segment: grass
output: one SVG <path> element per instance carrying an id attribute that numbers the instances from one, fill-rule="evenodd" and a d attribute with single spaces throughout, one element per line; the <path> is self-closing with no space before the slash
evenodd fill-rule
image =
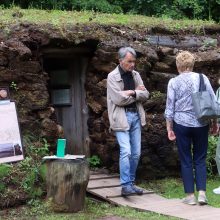
<path id="1" fill-rule="evenodd" d="M 0 219 L 9 220 L 14 220 L 12 219 L 21 220 L 29 219 L 46 220 L 94 220 L 102 217 L 111 216 L 116 216 L 132 220 L 168 220 L 168 219 L 172 220 L 176 220 L 178 218 L 173 218 L 154 213 L 148 212 L 141 212 L 131 208 L 125 207 L 118 207 L 111 205 L 107 203 L 94 201 L 90 198 L 86 198 L 86 205 L 84 210 L 80 212 L 76 213 L 66 214 L 53 213 L 48 207 L 46 202 L 42 201 L 38 201 L 36 200 L 29 203 L 29 206 L 26 206 L 0 211 Z"/>
<path id="2" fill-rule="evenodd" d="M 9 220 L 31 219 L 44 220 L 93 220 L 108 216 L 116 216 L 121 217 L 126 219 L 139 220 L 168 220 L 166 219 L 175 220 L 179 218 L 173 218 L 150 212 L 144 212 L 138 211 L 132 208 L 126 207 L 117 207 L 107 203 L 103 202 L 97 202 L 87 196 L 86 201 L 85 209 L 81 212 L 68 214 L 60 214 L 52 212 L 47 202 L 38 200 L 33 200 L 29 201 L 28 205 L 16 208 L 0 211 L 0 219 Z M 147 189 L 151 189 L 165 197 L 170 199 L 173 198 L 183 198 L 184 196 L 182 181 L 180 179 L 172 178 L 166 178 L 166 179 L 150 181 L 151 182 L 143 182 L 139 185 Z M 213 194 L 212 190 L 220 185 L 220 178 L 215 177 L 207 180 L 207 196 L 209 201 L 209 205 L 215 207 L 220 208 L 220 195 Z"/>
<path id="3" fill-rule="evenodd" d="M 183 185 L 181 179 L 167 178 L 165 179 L 152 181 L 148 183 L 143 183 L 139 185 L 143 187 L 143 188 L 150 189 L 159 194 L 165 197 L 170 199 L 173 198 L 183 198 L 185 195 L 183 189 Z M 209 205 L 215 207 L 220 208 L 220 195 L 217 195 L 212 192 L 213 189 L 220 186 L 220 178 L 214 177 L 216 178 L 212 178 L 208 179 L 207 184 L 207 196 L 209 203 Z"/>
<path id="4" fill-rule="evenodd" d="M 97 13 L 90 11 L 83 11 L 79 12 L 75 11 L 44 10 L 30 9 L 27 10 L 16 7 L 9 9 L 5 9 L 0 7 L 0 15 L 1 19 L 0 22 L 0 26 L 4 26 L 12 24 L 16 24 L 22 22 L 27 22 L 35 24 L 51 24 L 55 26 L 61 26 L 79 24 L 100 24 L 111 25 L 115 24 L 118 25 L 127 25 L 131 26 L 133 25 L 143 27 L 163 26 L 171 30 L 182 30 L 187 29 L 200 30 L 202 27 L 216 24 L 212 21 L 196 20 L 183 19 L 185 20 L 175 20 L 168 18 L 161 18 L 149 17 L 138 15 L 111 14 Z"/>

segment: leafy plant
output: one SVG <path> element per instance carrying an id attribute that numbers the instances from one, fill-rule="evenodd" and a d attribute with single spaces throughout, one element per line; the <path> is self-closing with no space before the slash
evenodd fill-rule
<path id="1" fill-rule="evenodd" d="M 49 154 L 49 145 L 46 139 L 44 138 L 37 139 L 37 138 L 30 134 L 26 134 L 23 139 L 24 143 L 24 144 L 26 147 L 26 152 L 27 156 L 37 158 L 41 160 L 43 156 L 45 156 Z"/>
<path id="2" fill-rule="evenodd" d="M 164 97 L 165 95 L 159 91 L 154 91 L 152 92 L 151 93 L 151 99 L 156 99 Z"/>
<path id="3" fill-rule="evenodd" d="M 41 179 L 45 182 L 46 182 L 46 176 L 47 168 L 45 163 L 43 164 L 41 164 L 39 168 L 39 174 Z"/>
<path id="4" fill-rule="evenodd" d="M 207 47 L 217 47 L 217 39 L 207 39 L 209 40 L 205 40 L 203 43 L 204 46 Z"/>
<path id="5" fill-rule="evenodd" d="M 101 161 L 100 158 L 96 155 L 91 156 L 93 157 L 88 158 L 88 161 L 91 167 L 96 168 L 94 167 L 99 167 L 100 163 L 101 165 Z"/>
<path id="6" fill-rule="evenodd" d="M 14 89 L 16 92 L 18 89 L 17 84 L 13 81 L 12 81 L 10 85 L 10 88 Z"/>
<path id="7" fill-rule="evenodd" d="M 216 163 L 215 161 L 216 149 L 218 141 L 218 137 L 213 136 L 209 136 L 208 143 L 207 160 L 206 159 L 207 169 L 207 175 L 210 176 L 214 176 L 216 173 Z"/>
<path id="8" fill-rule="evenodd" d="M 12 168 L 12 166 L 8 164 L 0 164 L 0 178 L 1 180 L 6 176 L 8 175 Z"/>
<path id="9" fill-rule="evenodd" d="M 37 138 L 30 134 L 26 134 L 23 139 L 24 147 L 25 151 L 25 159 L 19 162 L 12 165 L 0 165 L 0 175 L 2 182 L 0 185 L 0 192 L 9 202 L 11 197 L 13 197 L 15 193 L 22 194 L 22 196 L 33 199 L 41 197 L 46 190 L 45 183 L 45 169 L 42 168 L 42 157 L 48 154 L 49 150 L 48 149 L 49 146 L 46 140 L 47 139 Z M 16 187 L 16 190 L 13 189 Z"/>
<path id="10" fill-rule="evenodd" d="M 6 185 L 4 183 L 0 183 L 0 195 L 2 192 L 3 194 L 6 188 Z"/>
<path id="11" fill-rule="evenodd" d="M 29 203 L 27 203 L 30 208 L 30 210 L 28 210 L 26 214 L 30 216 L 42 216 L 49 212 L 47 211 L 51 211 L 50 208 L 51 210 L 49 199 L 47 202 L 39 200 L 40 199 L 32 199 L 27 202 Z"/>

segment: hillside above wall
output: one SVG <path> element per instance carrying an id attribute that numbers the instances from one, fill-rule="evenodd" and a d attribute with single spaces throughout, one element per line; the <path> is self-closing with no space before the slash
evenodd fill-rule
<path id="1" fill-rule="evenodd" d="M 138 15 L 109 14 L 105 14 L 88 11 L 79 12 L 73 11 L 44 10 L 40 10 L 32 9 L 27 10 L 18 8 L 6 9 L 0 9 L 0 18 L 1 16 L 0 24 L 1 28 L 6 28 L 11 25 L 16 25 L 20 23 L 26 23 L 37 24 L 41 26 L 48 24 L 58 28 L 66 28 L 71 25 L 95 25 L 122 26 L 126 26 L 131 29 L 135 29 L 141 31 L 148 31 L 148 33 L 160 33 L 160 32 L 173 34 L 171 33 L 178 33 L 176 32 L 199 34 L 220 33 L 220 26 L 213 21 L 193 20 L 186 19 L 184 20 L 175 20 L 168 18 L 163 18 L 149 17 Z"/>
<path id="2" fill-rule="evenodd" d="M 8 40 L 16 39 L 25 44 L 38 41 L 38 45 L 42 46 L 47 45 L 52 42 L 56 46 L 66 47 L 71 44 L 77 45 L 88 40 L 95 40 L 97 45 L 100 43 L 114 47 L 118 47 L 128 45 L 135 46 L 135 48 L 145 46 L 154 47 L 162 46 L 185 49 L 201 48 L 202 51 L 209 49 L 218 45 L 220 37 L 220 25 L 212 21 L 192 20 L 176 20 L 165 18 L 158 18 L 135 15 L 109 14 L 104 14 L 88 11 L 80 12 L 49 10 L 38 10 L 32 9 L 26 10 L 18 8 L 0 9 L 0 41 L 4 42 Z"/>

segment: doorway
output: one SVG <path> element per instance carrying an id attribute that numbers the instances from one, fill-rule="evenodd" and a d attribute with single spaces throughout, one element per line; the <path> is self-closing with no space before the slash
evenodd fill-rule
<path id="1" fill-rule="evenodd" d="M 88 108 L 86 103 L 86 99 L 85 88 L 84 88 L 88 63 L 91 55 L 90 55 L 89 51 L 85 52 L 85 50 L 82 51 L 78 49 L 77 50 L 61 49 L 48 49 L 43 51 L 44 59 L 43 58 L 44 67 L 45 71 L 49 74 L 49 78 L 48 85 L 50 96 L 50 101 L 51 105 L 55 108 L 55 112 L 58 125 L 59 124 L 63 127 L 64 131 L 64 136 L 67 141 L 66 150 L 66 154 L 78 154 L 89 155 L 89 149 L 88 142 L 89 138 L 87 125 L 88 115 Z"/>

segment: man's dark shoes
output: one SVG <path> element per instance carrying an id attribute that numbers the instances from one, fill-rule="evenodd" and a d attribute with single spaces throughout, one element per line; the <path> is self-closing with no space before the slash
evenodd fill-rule
<path id="1" fill-rule="evenodd" d="M 136 194 L 136 192 L 131 185 L 127 185 L 129 186 L 123 186 L 121 191 L 121 195 L 124 196 L 128 196 L 134 194 Z"/>
<path id="2" fill-rule="evenodd" d="M 137 195 L 142 195 L 143 194 L 143 190 L 139 188 L 134 185 L 131 186 Z"/>

